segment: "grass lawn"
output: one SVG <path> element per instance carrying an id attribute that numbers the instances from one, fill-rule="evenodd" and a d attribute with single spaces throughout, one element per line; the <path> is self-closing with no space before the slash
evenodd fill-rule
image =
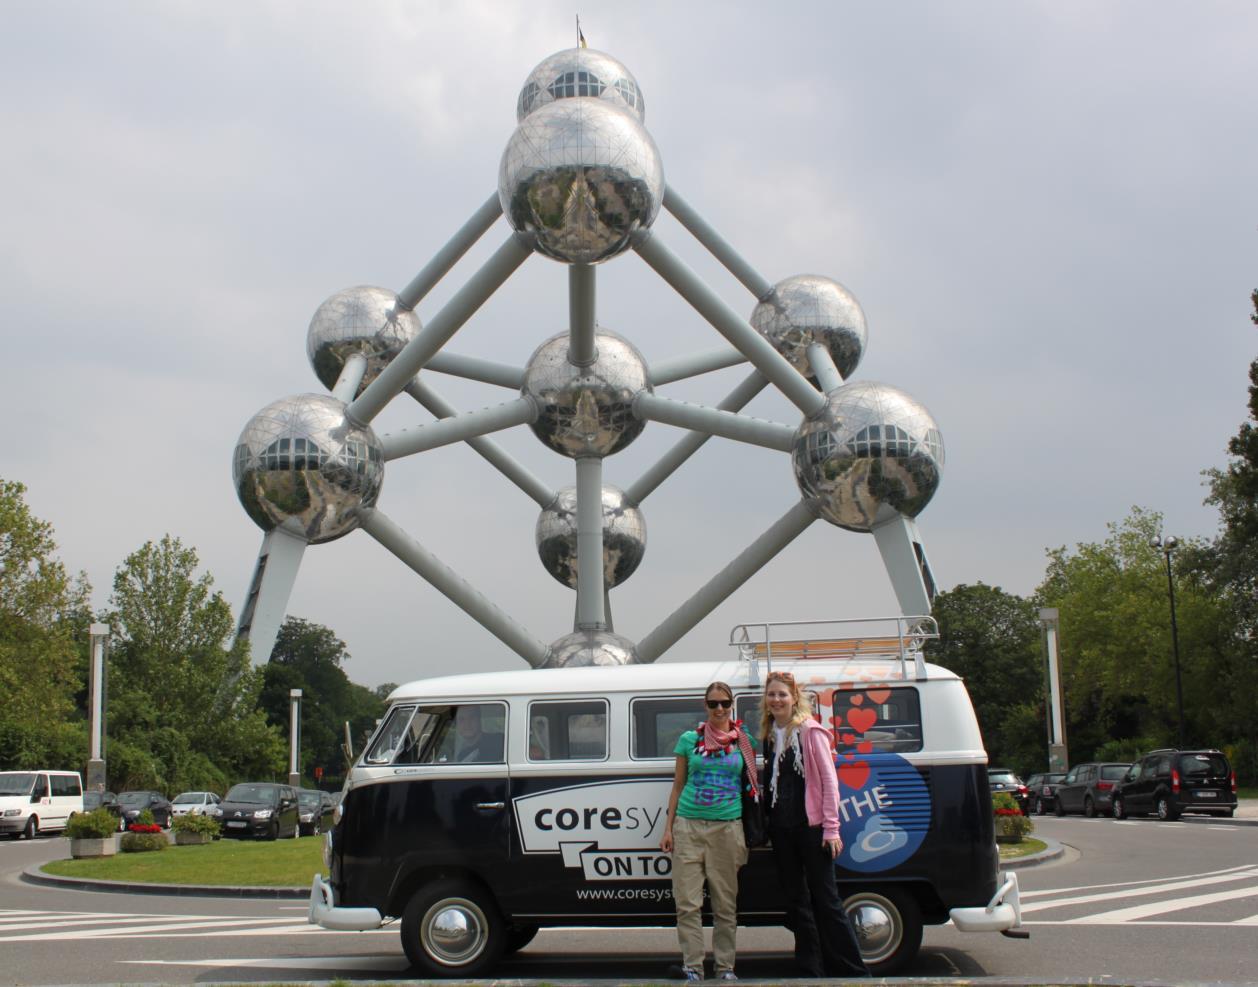
<path id="1" fill-rule="evenodd" d="M 41 869 L 46 873 L 61 876 L 149 883 L 279 887 L 308 887 L 314 873 L 325 873 L 321 853 L 322 839 L 308 838 L 260 842 L 248 840 L 224 839 L 208 844 L 192 846 L 169 846 L 157 852 L 117 853 L 114 857 L 53 860 Z"/>
<path id="2" fill-rule="evenodd" d="M 1237 794 L 1239 799 L 1258 799 L 1258 787 L 1238 787 L 1238 791 Z"/>
<path id="3" fill-rule="evenodd" d="M 1047 849 L 1047 845 L 1044 841 L 1030 837 L 1024 837 L 1022 842 L 1015 844 L 998 844 L 999 857 L 1002 861 L 1030 855 Z"/>

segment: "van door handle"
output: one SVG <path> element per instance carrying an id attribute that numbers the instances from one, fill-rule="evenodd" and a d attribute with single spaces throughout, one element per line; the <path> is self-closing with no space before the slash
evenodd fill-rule
<path id="1" fill-rule="evenodd" d="M 501 810 L 505 808 L 505 802 L 483 802 L 475 804 L 476 809 L 484 811 Z"/>

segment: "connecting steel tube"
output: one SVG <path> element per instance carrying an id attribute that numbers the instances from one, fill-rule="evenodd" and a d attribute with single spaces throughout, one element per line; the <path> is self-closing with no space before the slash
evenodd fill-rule
<path id="1" fill-rule="evenodd" d="M 454 265 L 493 224 L 502 213 L 499 197 L 496 190 L 485 202 L 398 295 L 402 308 L 413 309 Z"/>
<path id="2" fill-rule="evenodd" d="M 834 362 L 832 355 L 826 347 L 819 343 L 811 343 L 806 350 L 810 368 L 817 379 L 821 392 L 827 394 L 842 385 L 843 379 Z"/>
<path id="3" fill-rule="evenodd" d="M 577 539 L 577 605 L 576 622 L 578 630 L 603 630 L 606 626 L 603 560 L 602 494 L 602 459 L 595 457 L 576 459 Z"/>
<path id="4" fill-rule="evenodd" d="M 747 359 L 741 352 L 735 349 L 721 349 L 682 357 L 663 360 L 650 366 L 648 372 L 648 376 L 654 387 L 693 377 L 704 373 L 745 363 Z"/>
<path id="5" fill-rule="evenodd" d="M 774 287 L 748 264 L 725 239 L 720 236 L 672 187 L 666 185 L 663 205 L 731 274 L 745 286 L 758 301 L 762 301 L 772 293 Z"/>
<path id="6" fill-rule="evenodd" d="M 648 229 L 635 238 L 634 248 L 645 261 L 735 347 L 794 404 L 807 416 L 825 405 L 825 398 L 759 333 L 738 315 L 653 234 Z"/>
<path id="7" fill-rule="evenodd" d="M 494 432 L 518 425 L 532 423 L 537 419 L 537 406 L 530 397 L 521 397 L 513 401 L 442 419 L 432 423 L 406 429 L 381 436 L 384 460 L 389 461 Z"/>
<path id="8" fill-rule="evenodd" d="M 361 511 L 361 527 L 380 544 L 433 586 L 533 667 L 540 667 L 547 658 L 548 648 L 529 634 L 519 624 L 493 604 L 478 591 L 377 509 Z"/>
<path id="9" fill-rule="evenodd" d="M 569 362 L 578 367 L 588 367 L 597 360 L 597 349 L 595 340 L 596 324 L 596 283 L 594 266 L 587 264 L 570 264 L 569 269 L 569 332 L 570 338 L 568 356 Z"/>
<path id="10" fill-rule="evenodd" d="M 674 400 L 641 390 L 635 397 L 632 407 L 636 417 L 643 420 L 654 421 L 709 433 L 715 435 L 788 453 L 793 448 L 795 429 L 789 426 L 739 415 L 735 413 Z"/>
<path id="11" fill-rule="evenodd" d="M 414 376 L 531 254 L 531 249 L 513 234 L 384 369 L 380 374 L 347 409 L 349 419 L 359 425 L 368 425 L 389 401 L 404 389 Z"/>
<path id="12" fill-rule="evenodd" d="M 368 364 L 366 356 L 360 352 L 356 352 L 349 355 L 344 364 L 340 374 L 331 391 L 332 396 L 347 404 L 354 398 L 365 374 Z"/>
<path id="13" fill-rule="evenodd" d="M 524 376 L 524 369 L 479 358 L 445 352 L 438 352 L 431 357 L 425 366 L 427 370 L 517 390 L 522 387 Z"/>
<path id="14" fill-rule="evenodd" d="M 711 436 L 705 432 L 693 431 L 681 439 L 626 490 L 626 497 L 631 504 L 638 505 L 707 442 Z M 759 371 L 752 371 L 718 406 L 719 410 L 733 412 L 739 411 L 762 391 L 768 382 Z"/>
<path id="15" fill-rule="evenodd" d="M 801 500 L 795 505 L 705 585 L 638 643 L 638 653 L 641 663 L 654 662 L 807 528 L 814 519 L 813 511 Z"/>
<path id="16" fill-rule="evenodd" d="M 545 509 L 553 503 L 557 494 L 490 438 L 483 436 L 466 438 L 467 444 L 540 506 Z M 441 419 L 452 418 L 458 414 L 457 410 L 420 377 L 415 377 L 405 390 L 413 399 L 436 417 Z"/>

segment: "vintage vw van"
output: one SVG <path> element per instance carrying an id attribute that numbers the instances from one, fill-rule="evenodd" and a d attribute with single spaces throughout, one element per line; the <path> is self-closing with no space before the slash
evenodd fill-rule
<path id="1" fill-rule="evenodd" d="M 730 661 L 520 671 L 431 678 L 400 686 L 390 697 L 390 709 L 350 774 L 324 849 L 331 879 L 314 878 L 309 920 L 328 929 L 364 930 L 400 917 L 402 944 L 414 966 L 428 976 L 477 976 L 490 969 L 503 954 L 524 947 L 542 926 L 668 926 L 674 921 L 669 858 L 658 849 L 671 785 L 676 738 L 701 718 L 701 697 L 709 682 L 722 679 L 735 689 L 736 716 L 758 727 L 764 676 L 772 669 L 788 670 L 812 692 L 815 711 L 835 731 L 843 851 L 837 862 L 837 878 L 868 964 L 878 976 L 900 969 L 917 954 L 924 925 L 951 922 L 959 929 L 1021 935 L 1017 877 L 999 873 L 985 755 L 966 687 L 951 671 L 924 662 L 920 648 L 934 621 L 894 617 L 890 636 L 837 637 L 840 621 L 784 632 L 778 624 L 738 627 Z M 785 919 L 770 849 L 756 849 L 740 875 L 740 924 L 778 925 Z"/>

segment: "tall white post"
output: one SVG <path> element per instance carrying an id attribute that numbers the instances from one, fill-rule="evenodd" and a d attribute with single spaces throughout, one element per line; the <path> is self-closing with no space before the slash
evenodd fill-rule
<path id="1" fill-rule="evenodd" d="M 86 790 L 104 792 L 106 785 L 106 768 L 104 756 L 105 659 L 110 632 L 109 624 L 93 623 L 89 626 L 90 648 L 89 685 L 89 756 L 86 775 Z"/>
<path id="2" fill-rule="evenodd" d="M 1040 608 L 1039 619 L 1044 630 L 1045 646 L 1047 658 L 1049 771 L 1067 771 L 1068 760 L 1058 646 L 1059 612 L 1057 608 Z"/>
<path id="3" fill-rule="evenodd" d="M 302 690 L 295 688 L 290 690 L 290 753 L 289 784 L 295 787 L 300 787 L 301 778 L 300 763 L 300 713 Z"/>

